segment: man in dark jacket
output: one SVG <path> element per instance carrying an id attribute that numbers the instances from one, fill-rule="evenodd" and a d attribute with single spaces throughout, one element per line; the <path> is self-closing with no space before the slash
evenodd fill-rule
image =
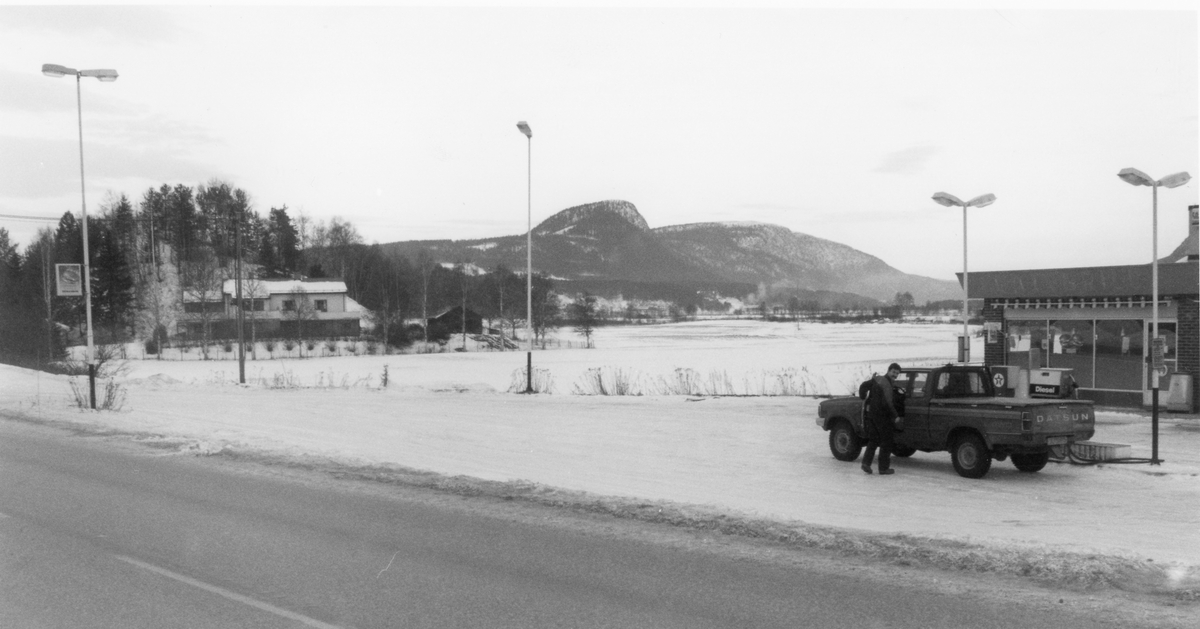
<path id="1" fill-rule="evenodd" d="M 884 475 L 893 474 L 894 470 L 890 469 L 891 455 L 894 445 L 895 420 L 900 416 L 897 410 L 893 383 L 902 370 L 898 364 L 892 363 L 888 368 L 886 375 L 877 375 L 871 380 L 866 392 L 864 412 L 864 429 L 867 435 L 867 445 L 861 469 L 868 474 L 872 474 L 872 464 L 877 447 L 879 450 L 879 474 Z"/>

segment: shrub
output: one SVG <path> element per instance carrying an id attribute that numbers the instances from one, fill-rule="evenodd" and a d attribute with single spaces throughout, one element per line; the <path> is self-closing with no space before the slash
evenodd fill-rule
<path id="1" fill-rule="evenodd" d="M 125 390 L 112 379 L 109 379 L 105 385 L 101 395 L 97 395 L 96 410 L 104 410 L 119 411 L 123 406 L 125 399 Z M 70 384 L 77 407 L 82 410 L 88 410 L 91 405 L 90 385 L 85 382 L 81 384 L 80 379 L 70 378 Z"/>
<path id="2" fill-rule="evenodd" d="M 158 341 L 154 338 L 150 338 L 145 341 L 144 344 L 146 354 L 155 355 L 159 353 L 159 345 Z"/>
<path id="3" fill-rule="evenodd" d="M 295 349 L 296 345 L 295 341 L 289 340 L 284 341 L 284 346 L 285 350 L 290 352 Z"/>
<path id="4" fill-rule="evenodd" d="M 330 339 L 326 341 L 325 346 L 326 350 L 331 354 L 336 354 L 338 349 L 338 345 L 336 339 Z"/>
<path id="5" fill-rule="evenodd" d="M 540 368 L 534 368 L 532 372 L 532 388 L 535 393 L 553 393 L 553 379 L 551 374 L 548 370 Z M 510 386 L 507 392 L 514 393 L 525 393 L 527 389 L 527 368 L 519 368 L 513 371 Z"/>

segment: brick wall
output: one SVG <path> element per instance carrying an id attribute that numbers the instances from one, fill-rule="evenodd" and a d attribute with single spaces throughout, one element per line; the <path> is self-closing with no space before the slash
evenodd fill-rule
<path id="1" fill-rule="evenodd" d="M 1200 360 L 1200 303 L 1195 298 L 1187 297 L 1178 297 L 1176 301 L 1178 308 L 1177 345 L 1178 359 L 1178 371 L 1191 374 L 1192 384 L 1192 411 L 1200 407 Z"/>
<path id="2" fill-rule="evenodd" d="M 993 306 L 990 300 L 985 299 L 984 307 L 982 311 L 982 317 L 985 322 L 996 322 L 1001 324 L 1002 334 L 997 337 L 997 343 L 988 343 L 985 335 L 984 352 L 984 363 L 992 365 L 1005 365 L 1005 356 L 1007 327 L 1004 323 L 1003 316 L 1003 309 Z"/>

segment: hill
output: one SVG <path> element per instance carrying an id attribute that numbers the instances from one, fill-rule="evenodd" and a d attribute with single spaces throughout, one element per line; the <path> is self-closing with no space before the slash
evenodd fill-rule
<path id="1" fill-rule="evenodd" d="M 841 244 L 773 225 L 758 223 L 700 223 L 651 228 L 632 202 L 609 200 L 568 208 L 542 221 L 533 229 L 533 268 L 554 278 L 568 290 L 586 290 L 599 294 L 671 299 L 678 295 L 708 292 L 731 296 L 756 294 L 775 298 L 796 296 L 826 304 L 864 305 L 890 303 L 896 292 L 910 292 L 917 303 L 957 298 L 961 293 L 957 283 L 902 273 L 873 256 Z M 465 262 L 489 269 L 501 263 L 517 271 L 525 267 L 525 234 L 473 240 L 406 241 L 382 245 L 386 249 L 414 258 L 420 250 L 428 250 L 436 261 L 446 263 Z"/>

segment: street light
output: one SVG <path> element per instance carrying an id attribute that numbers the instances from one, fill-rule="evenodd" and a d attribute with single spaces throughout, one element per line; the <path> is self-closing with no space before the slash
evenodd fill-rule
<path id="1" fill-rule="evenodd" d="M 531 129 L 527 122 L 521 121 L 516 124 L 521 133 L 527 137 L 528 151 L 528 164 L 527 169 L 528 183 L 527 226 L 527 316 L 526 323 L 528 344 L 527 357 L 527 384 L 526 393 L 533 393 L 532 380 L 532 351 L 533 347 L 532 324 L 532 278 L 531 263 L 532 257 L 531 198 L 531 142 L 532 134 Z"/>
<path id="2" fill-rule="evenodd" d="M 970 362 L 970 356 L 968 294 L 967 233 L 967 207 L 984 207 L 993 203 L 996 199 L 995 195 L 990 193 L 978 196 L 965 203 L 955 196 L 944 192 L 938 192 L 933 195 L 932 200 L 946 207 L 963 207 L 963 288 L 964 296 L 963 319 L 964 331 L 960 348 L 961 360 L 964 364 Z"/>
<path id="3" fill-rule="evenodd" d="M 84 173 L 81 92 L 81 77 L 92 77 L 104 82 L 112 82 L 118 79 L 118 71 L 111 69 L 100 69 L 78 70 L 55 64 L 43 64 L 42 69 L 43 74 L 56 78 L 71 75 L 77 78 L 77 100 L 80 158 L 82 213 L 84 283 L 87 332 L 87 355 L 89 376 L 90 406 L 94 411 L 96 407 L 95 378 L 96 373 L 92 316 L 88 227 Z"/>
<path id="4" fill-rule="evenodd" d="M 1157 199 L 1159 187 L 1176 188 L 1188 182 L 1191 177 L 1187 172 L 1180 172 L 1155 180 L 1143 172 L 1133 168 L 1125 168 L 1118 173 L 1118 177 L 1131 185 L 1152 187 L 1152 302 L 1151 358 L 1158 356 L 1161 349 L 1158 332 L 1159 325 L 1158 318 L 1158 266 L 1157 243 Z M 1152 389 L 1151 399 L 1152 411 L 1152 451 L 1151 464 L 1156 465 L 1162 463 L 1158 458 L 1158 421 L 1160 378 L 1159 366 L 1156 361 L 1151 375 Z"/>

